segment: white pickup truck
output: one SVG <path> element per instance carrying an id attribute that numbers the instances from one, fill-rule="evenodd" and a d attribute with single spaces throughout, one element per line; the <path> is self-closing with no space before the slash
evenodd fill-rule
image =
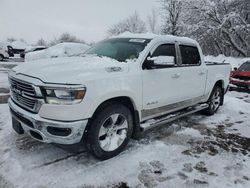
<path id="1" fill-rule="evenodd" d="M 197 42 L 188 38 L 169 36 L 161 36 L 144 34 L 123 35 L 102 41 L 91 48 L 81 57 L 73 57 L 39 60 L 35 63 L 26 63 L 15 68 L 9 74 L 11 93 L 9 105 L 12 116 L 14 130 L 20 134 L 28 133 L 33 138 L 46 143 L 70 144 L 81 143 L 96 157 L 100 159 L 108 159 L 118 154 L 124 149 L 131 138 L 139 138 L 147 131 L 189 114 L 200 111 L 208 115 L 213 115 L 223 103 L 224 96 L 229 84 L 229 77 L 231 68 L 229 64 L 205 63 L 201 48 Z"/>

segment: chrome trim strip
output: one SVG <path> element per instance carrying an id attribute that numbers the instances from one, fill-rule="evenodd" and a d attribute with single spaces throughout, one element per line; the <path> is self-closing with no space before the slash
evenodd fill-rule
<path id="1" fill-rule="evenodd" d="M 188 108 L 188 109 L 178 113 L 178 112 L 175 114 L 171 114 L 159 119 L 154 122 L 153 121 L 150 125 L 144 124 L 142 122 L 141 127 L 142 128 L 144 133 L 150 130 L 166 124 L 167 123 L 174 121 L 178 119 L 194 113 L 202 110 L 208 107 L 208 104 L 201 104 L 201 105 L 193 107 L 194 108 Z M 145 127 L 142 125 L 146 125 Z"/>
<path id="2" fill-rule="evenodd" d="M 192 99 L 186 100 L 179 102 L 168 105 L 162 106 L 157 108 L 142 110 L 141 113 L 142 120 L 140 121 L 143 121 L 157 117 L 163 115 L 165 115 L 172 112 L 180 110 L 184 108 L 192 106 L 197 104 L 203 102 L 206 97 L 207 96 L 202 96 Z"/>

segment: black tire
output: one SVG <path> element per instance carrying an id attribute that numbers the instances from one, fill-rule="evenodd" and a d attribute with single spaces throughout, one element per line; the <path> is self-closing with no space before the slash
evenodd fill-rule
<path id="1" fill-rule="evenodd" d="M 211 94 L 207 103 L 208 103 L 209 107 L 202 111 L 203 114 L 210 116 L 215 114 L 218 110 L 222 103 L 224 95 L 223 92 L 222 88 L 218 86 L 215 86 L 213 89 Z M 219 98 L 217 100 L 216 105 L 214 100 L 217 95 L 218 95 Z"/>
<path id="2" fill-rule="evenodd" d="M 4 60 L 4 56 L 0 54 L 0 61 L 3 61 Z"/>
<path id="3" fill-rule="evenodd" d="M 111 104 L 106 106 L 96 113 L 90 123 L 87 138 L 86 147 L 90 153 L 92 153 L 95 157 L 99 159 L 104 160 L 111 158 L 117 155 L 123 151 L 127 145 L 129 141 L 133 131 L 133 119 L 130 111 L 126 106 L 119 104 Z M 117 148 L 111 151 L 105 151 L 102 147 L 100 141 L 100 137 L 101 139 L 100 133 L 101 127 L 103 127 L 108 120 L 106 119 L 111 118 L 111 116 L 117 114 L 119 114 L 124 118 L 124 122 L 126 118 L 127 128 L 122 130 L 126 130 L 126 133 L 123 132 L 126 136 L 123 141 L 121 145 Z M 106 135 L 107 139 L 111 137 L 113 138 L 112 136 L 108 137 L 108 132 Z"/>

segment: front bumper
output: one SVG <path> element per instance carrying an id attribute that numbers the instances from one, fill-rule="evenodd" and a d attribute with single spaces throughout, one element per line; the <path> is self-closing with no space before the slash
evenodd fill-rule
<path id="1" fill-rule="evenodd" d="M 23 132 L 25 132 L 35 139 L 45 143 L 48 143 L 67 144 L 65 145 L 79 143 L 81 140 L 88 122 L 88 120 L 72 121 L 69 122 L 65 121 L 60 121 L 50 120 L 43 118 L 41 118 L 38 114 L 34 114 L 27 111 L 23 109 L 14 103 L 10 97 L 9 101 L 9 105 L 12 117 L 16 121 L 17 121 L 23 130 Z"/>

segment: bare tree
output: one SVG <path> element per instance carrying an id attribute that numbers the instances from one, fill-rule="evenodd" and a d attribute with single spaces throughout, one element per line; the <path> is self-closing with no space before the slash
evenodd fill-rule
<path id="1" fill-rule="evenodd" d="M 17 40 L 17 39 L 13 37 L 9 37 L 8 39 L 7 37 L 7 42 L 10 42 L 11 43 Z"/>
<path id="2" fill-rule="evenodd" d="M 124 32 L 128 31 L 132 33 L 141 33 L 146 32 L 146 25 L 144 21 L 142 20 L 137 12 L 134 13 L 134 14 L 130 16 L 126 19 L 110 27 L 108 31 L 107 31 L 110 36 L 114 35 L 118 35 Z"/>
<path id="3" fill-rule="evenodd" d="M 147 16 L 147 20 L 149 31 L 153 33 L 158 33 L 159 31 L 157 27 L 158 27 L 158 16 L 155 8 L 154 7 L 151 11 L 151 13 Z"/>
<path id="4" fill-rule="evenodd" d="M 165 34 L 179 35 L 180 34 L 181 26 L 180 27 L 181 19 L 181 13 L 183 8 L 183 4 L 181 0 L 161 0 L 161 4 L 163 12 L 163 17 L 164 15 L 165 19 L 162 31 Z"/>
<path id="5" fill-rule="evenodd" d="M 18 39 L 21 41 L 19 42 L 26 43 L 27 44 L 26 40 L 23 38 Z"/>
<path id="6" fill-rule="evenodd" d="M 47 45 L 46 41 L 42 38 L 38 40 L 36 44 L 38 46 L 47 46 Z"/>
<path id="7" fill-rule="evenodd" d="M 84 43 L 86 42 L 69 33 L 63 33 L 58 37 L 60 38 L 56 38 L 49 43 L 49 46 L 55 45 L 59 43 L 66 42 L 71 42 L 80 43 Z"/>

